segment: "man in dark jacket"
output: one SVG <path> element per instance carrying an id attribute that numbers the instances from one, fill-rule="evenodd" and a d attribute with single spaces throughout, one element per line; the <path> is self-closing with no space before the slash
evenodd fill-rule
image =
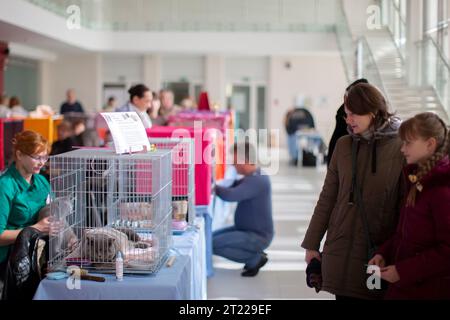
<path id="1" fill-rule="evenodd" d="M 67 96 L 67 100 L 61 106 L 60 110 L 60 114 L 64 115 L 66 113 L 84 113 L 84 110 L 80 102 L 76 100 L 75 92 L 73 89 L 69 89 L 66 94 Z"/>
<path id="2" fill-rule="evenodd" d="M 333 134 L 329 143 L 327 159 L 327 164 L 329 165 L 338 139 L 343 136 L 348 135 L 346 121 L 344 120 L 345 114 L 344 105 L 343 103 L 337 111 L 336 116 L 336 125 Z M 346 88 L 347 93 L 351 87 L 359 83 L 368 83 L 367 79 L 362 78 L 355 81 Z"/>

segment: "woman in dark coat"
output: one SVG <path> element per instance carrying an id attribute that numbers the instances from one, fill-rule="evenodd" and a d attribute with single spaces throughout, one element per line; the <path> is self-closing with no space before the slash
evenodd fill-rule
<path id="1" fill-rule="evenodd" d="M 385 299 L 450 299 L 450 164 L 449 157 L 450 133 L 442 119 L 433 113 L 422 113 L 404 122 L 401 126 L 399 133 L 404 142 L 402 149 L 408 163 L 404 171 L 408 184 L 409 192 L 401 211 L 400 221 L 395 235 L 380 248 L 377 255 L 368 263 L 381 266 L 381 277 L 390 283 Z"/>
<path id="2" fill-rule="evenodd" d="M 398 218 L 402 171 L 404 160 L 400 151 L 401 143 L 397 132 L 401 121 L 389 113 L 386 100 L 377 88 L 369 84 L 360 83 L 350 89 L 345 98 L 345 109 L 349 135 L 339 139 L 328 169 L 324 185 L 302 245 L 306 252 L 306 261 L 308 265 L 314 258 L 321 261 L 322 280 L 322 290 L 335 294 L 337 299 L 381 299 L 383 294 L 382 290 L 370 290 L 367 286 L 367 262 L 373 255 L 375 246 L 381 246 L 395 231 Z M 324 234 L 327 233 L 322 253 L 319 252 Z"/>

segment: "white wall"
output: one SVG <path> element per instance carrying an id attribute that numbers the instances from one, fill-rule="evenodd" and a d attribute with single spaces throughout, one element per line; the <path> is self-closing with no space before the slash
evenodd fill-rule
<path id="1" fill-rule="evenodd" d="M 65 99 L 65 94 L 68 88 L 72 88 L 76 91 L 78 99 L 82 102 L 85 110 L 101 110 L 102 104 L 102 59 L 101 54 L 91 53 L 76 55 L 60 55 L 55 62 L 42 61 L 40 67 L 41 73 L 40 95 L 42 99 L 42 103 L 52 106 L 55 110 L 59 111 L 60 105 Z"/>
<path id="2" fill-rule="evenodd" d="M 102 75 L 104 83 L 115 83 L 134 84 L 142 82 L 144 77 L 144 60 L 142 56 L 118 55 L 103 55 L 102 62 Z"/>
<path id="3" fill-rule="evenodd" d="M 247 78 L 251 81 L 256 82 L 267 82 L 269 76 L 268 59 L 267 57 L 253 56 L 234 56 L 226 58 L 226 79 L 228 83 L 243 81 Z"/>
<path id="4" fill-rule="evenodd" d="M 350 29 L 354 37 L 362 36 L 367 30 L 367 21 L 369 17 L 367 13 L 367 8 L 375 2 L 374 0 L 343 0 L 344 6 L 344 11 L 345 11 Z"/>
<path id="5" fill-rule="evenodd" d="M 199 55 L 198 56 L 180 55 L 163 55 L 161 61 L 161 77 L 163 82 L 177 82 L 182 79 L 186 79 L 192 82 L 196 82 L 203 83 L 205 78 L 205 66 L 204 57 Z"/>
<path id="6" fill-rule="evenodd" d="M 225 70 L 225 58 L 220 55 L 208 55 L 205 59 L 205 88 L 208 93 L 211 103 L 218 103 L 222 107 L 226 107 L 225 87 L 226 89 Z"/>
<path id="7" fill-rule="evenodd" d="M 312 101 L 312 105 L 309 109 L 313 115 L 317 129 L 322 134 L 327 144 L 335 126 L 335 114 L 338 108 L 342 103 L 344 91 L 347 85 L 343 67 L 340 56 L 337 54 L 319 55 L 277 56 L 270 59 L 269 111 L 269 128 L 274 129 L 280 129 L 280 142 L 282 146 L 286 145 L 286 136 L 283 123 L 284 117 L 288 109 L 293 107 L 296 98 L 299 94 L 310 97 Z M 288 69 L 285 66 L 285 62 L 290 62 L 292 68 Z"/>

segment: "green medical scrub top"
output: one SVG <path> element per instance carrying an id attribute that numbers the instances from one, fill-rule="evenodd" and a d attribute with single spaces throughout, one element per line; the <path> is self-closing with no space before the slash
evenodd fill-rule
<path id="1" fill-rule="evenodd" d="M 0 234 L 7 230 L 19 230 L 37 223 L 38 212 L 49 202 L 50 186 L 47 180 L 41 175 L 37 174 L 33 174 L 30 184 L 23 178 L 16 168 L 13 163 L 1 177 L 0 175 Z M 0 263 L 6 260 L 10 246 L 0 246 Z"/>

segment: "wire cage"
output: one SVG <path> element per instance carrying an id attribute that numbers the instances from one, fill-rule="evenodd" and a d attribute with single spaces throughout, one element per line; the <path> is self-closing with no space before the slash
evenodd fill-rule
<path id="1" fill-rule="evenodd" d="M 50 160 L 50 181 L 52 189 L 52 200 L 50 204 L 50 225 L 49 270 L 57 270 L 74 264 L 83 268 L 107 272 L 114 272 L 116 254 L 121 251 L 124 261 L 124 273 L 155 273 L 164 262 L 172 245 L 172 152 L 165 150 L 134 154 L 116 155 L 113 150 L 101 149 L 80 149 L 74 151 L 54 156 Z"/>
<path id="2" fill-rule="evenodd" d="M 172 214 L 174 231 L 181 231 L 186 229 L 187 225 L 193 225 L 195 218 L 195 175 L 194 140 L 191 138 L 149 138 L 150 144 L 155 145 L 158 150 L 171 150 L 172 154 L 172 203 L 173 209 Z"/>

